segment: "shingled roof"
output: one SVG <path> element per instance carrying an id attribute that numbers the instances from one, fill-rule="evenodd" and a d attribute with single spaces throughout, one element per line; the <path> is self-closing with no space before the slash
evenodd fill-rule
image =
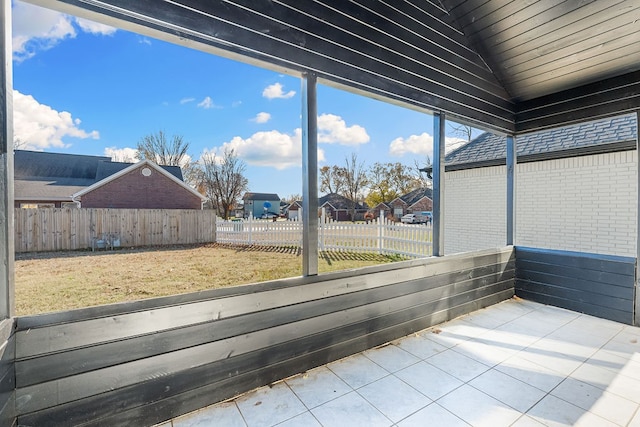
<path id="1" fill-rule="evenodd" d="M 17 150 L 14 153 L 14 190 L 16 200 L 47 200 L 70 201 L 72 195 L 106 178 L 131 166 L 131 163 L 112 162 L 110 157 Z M 179 180 L 183 180 L 181 168 L 177 166 L 159 166 L 164 170 Z"/>
<path id="2" fill-rule="evenodd" d="M 518 162 L 538 161 L 550 159 L 633 149 L 636 143 L 637 127 L 635 114 L 630 114 L 609 119 L 605 119 L 559 128 L 553 130 L 527 134 L 517 137 L 516 142 Z M 499 165 L 504 165 L 506 157 L 506 136 L 488 133 L 483 133 L 472 141 L 446 155 L 445 160 L 447 170 L 452 170 Z"/>

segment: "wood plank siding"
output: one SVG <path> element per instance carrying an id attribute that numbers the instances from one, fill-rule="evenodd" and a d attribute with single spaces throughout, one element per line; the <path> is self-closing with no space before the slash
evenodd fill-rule
<path id="1" fill-rule="evenodd" d="M 479 123 L 477 117 L 482 116 L 486 125 L 501 131 L 514 129 L 514 106 L 509 96 L 480 56 L 468 46 L 467 40 L 453 19 L 437 1 L 361 1 L 339 2 L 324 0 L 284 0 L 249 3 L 235 0 L 149 1 L 114 0 L 102 1 L 54 0 L 36 0 L 41 4 L 100 20 L 106 18 L 92 12 L 108 15 L 112 26 L 114 17 L 123 28 L 265 67 L 276 71 L 299 75 L 303 72 L 317 73 L 319 83 L 326 84 L 427 111 L 443 111 Z"/>
<path id="2" fill-rule="evenodd" d="M 516 247 L 516 295 L 526 299 L 632 325 L 634 321 L 635 277 L 635 258 L 552 250 Z"/>
<path id="3" fill-rule="evenodd" d="M 19 423 L 26 425 L 108 425 L 112 426 L 147 425 L 165 420 L 286 377 L 375 346 L 511 297 L 514 292 L 515 261 L 512 247 L 439 258 L 422 259 L 312 277 L 290 279 L 141 302 L 17 319 L 16 342 L 17 413 Z"/>

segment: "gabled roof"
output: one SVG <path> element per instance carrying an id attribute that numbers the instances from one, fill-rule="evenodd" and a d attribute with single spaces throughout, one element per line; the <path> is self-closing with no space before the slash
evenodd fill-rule
<path id="1" fill-rule="evenodd" d="M 144 160 L 140 162 L 132 164 L 116 173 L 109 176 L 104 179 L 93 184 L 73 194 L 71 199 L 75 199 L 109 183 L 121 177 L 134 170 L 147 166 L 154 169 L 158 172 L 190 192 L 205 201 L 207 198 L 195 190 L 166 170 L 149 160 Z"/>
<path id="2" fill-rule="evenodd" d="M 280 200 L 280 197 L 275 193 L 258 193 L 248 192 L 243 196 L 243 200 L 269 200 L 267 201 L 276 200 Z"/>
<path id="3" fill-rule="evenodd" d="M 548 159 L 632 149 L 636 146 L 637 125 L 634 113 L 609 119 L 605 119 L 518 136 L 516 142 L 518 162 L 536 161 Z M 448 170 L 452 170 L 505 164 L 506 154 L 506 137 L 489 133 L 483 133 L 472 141 L 446 155 L 445 162 Z"/>
<path id="4" fill-rule="evenodd" d="M 353 201 L 339 194 L 335 193 L 330 193 L 323 196 L 318 199 L 318 205 L 321 207 L 328 204 L 335 210 L 347 210 L 352 209 L 354 202 L 356 210 L 368 209 L 365 205 Z"/>
<path id="5" fill-rule="evenodd" d="M 135 164 L 130 163 L 112 162 L 110 157 L 17 150 L 14 153 L 14 188 L 16 200 L 61 201 L 70 201 L 72 195 L 80 192 L 88 187 L 128 168 Z M 183 185 L 181 168 L 177 166 L 159 166 L 164 172 L 170 174 Z"/>
<path id="6" fill-rule="evenodd" d="M 394 201 L 399 200 L 406 204 L 408 207 L 414 204 L 424 197 L 431 199 L 433 198 L 432 192 L 432 188 L 419 188 L 396 198 L 392 200 L 389 204 L 392 204 Z"/>
<path id="7" fill-rule="evenodd" d="M 108 157 L 42 152 L 19 150 L 15 150 L 14 155 L 14 177 L 18 179 L 41 178 L 62 178 L 84 180 L 95 180 L 96 176 L 96 172 L 101 162 L 109 162 L 112 160 Z"/>

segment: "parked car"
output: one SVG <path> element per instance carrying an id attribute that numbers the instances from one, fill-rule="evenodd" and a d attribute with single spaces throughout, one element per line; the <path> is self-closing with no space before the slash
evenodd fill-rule
<path id="1" fill-rule="evenodd" d="M 275 219 L 279 217 L 279 214 L 277 214 L 273 212 L 266 212 L 260 217 L 263 219 Z"/>
<path id="2" fill-rule="evenodd" d="M 401 220 L 402 223 L 412 224 L 416 224 L 429 223 L 432 221 L 432 211 L 423 211 L 423 212 L 407 214 L 402 217 Z"/>
<path id="3" fill-rule="evenodd" d="M 407 214 L 401 217 L 401 222 L 404 223 L 411 224 L 418 223 L 418 221 L 416 215 L 417 214 L 410 213 L 412 214 Z"/>

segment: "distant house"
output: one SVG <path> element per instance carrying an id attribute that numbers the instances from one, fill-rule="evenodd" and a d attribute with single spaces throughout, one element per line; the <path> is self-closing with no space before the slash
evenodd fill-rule
<path id="1" fill-rule="evenodd" d="M 336 193 L 330 193 L 318 199 L 318 204 L 319 208 L 324 208 L 327 215 L 329 215 L 333 220 L 340 221 L 363 220 L 364 216 L 368 209 L 366 205 L 356 202 Z M 352 209 L 355 203 L 355 218 L 352 218 Z"/>
<path id="2" fill-rule="evenodd" d="M 302 208 L 302 201 L 295 201 L 291 203 L 290 203 L 286 209 L 285 213 L 287 218 L 292 220 L 299 219 L 300 217 L 300 211 Z"/>
<path id="3" fill-rule="evenodd" d="M 244 217 L 247 218 L 252 215 L 255 218 L 260 218 L 265 212 L 271 212 L 279 214 L 280 200 L 279 196 L 274 193 L 260 193 L 246 192 L 243 198 L 244 208 Z"/>
<path id="4" fill-rule="evenodd" d="M 381 210 L 383 213 L 383 218 L 387 218 L 391 217 L 392 214 L 391 207 L 386 203 L 381 202 L 369 210 L 369 217 L 373 219 L 375 219 L 379 218 Z"/>
<path id="5" fill-rule="evenodd" d="M 432 197 L 433 197 L 431 188 L 419 188 L 408 193 L 393 200 L 388 204 L 391 209 L 394 218 L 398 219 L 408 213 L 412 213 L 424 211 L 431 211 L 433 206 Z"/>
<path id="6" fill-rule="evenodd" d="M 205 197 L 183 182 L 181 169 L 176 166 L 159 166 L 147 160 L 136 163 L 127 163 L 113 162 L 107 157 L 16 150 L 14 154 L 14 181 L 15 207 L 23 208 L 70 207 L 103 208 L 176 209 L 201 209 Z"/>

